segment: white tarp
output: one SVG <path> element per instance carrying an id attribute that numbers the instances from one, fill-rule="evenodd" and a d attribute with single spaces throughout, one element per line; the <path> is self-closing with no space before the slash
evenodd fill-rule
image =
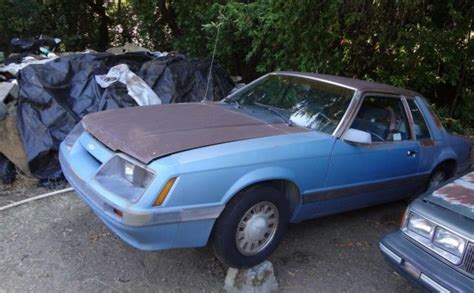
<path id="1" fill-rule="evenodd" d="M 39 60 L 32 57 L 25 57 L 22 62 L 22 63 L 19 64 L 15 63 L 11 63 L 7 65 L 3 66 L 0 66 L 0 72 L 7 72 L 15 76 L 17 75 L 18 71 L 19 71 L 29 65 L 34 64 L 44 64 L 49 62 L 57 58 L 57 56 L 53 56 L 47 59 L 39 59 Z"/>

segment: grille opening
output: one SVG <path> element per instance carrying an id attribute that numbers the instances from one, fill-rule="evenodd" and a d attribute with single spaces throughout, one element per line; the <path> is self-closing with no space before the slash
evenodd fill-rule
<path id="1" fill-rule="evenodd" d="M 474 244 L 470 244 L 467 248 L 463 262 L 461 268 L 462 266 L 462 269 L 469 273 L 469 274 L 474 275 Z"/>

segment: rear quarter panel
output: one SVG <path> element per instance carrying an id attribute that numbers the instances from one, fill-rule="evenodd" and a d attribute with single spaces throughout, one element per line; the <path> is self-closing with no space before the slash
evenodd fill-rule
<path id="1" fill-rule="evenodd" d="M 470 164 L 470 151 L 471 143 L 466 139 L 460 136 L 448 133 L 441 123 L 441 122 L 434 112 L 432 108 L 424 98 L 417 96 L 415 98 L 416 102 L 420 109 L 430 130 L 432 138 L 432 144 L 424 145 L 422 140 L 421 145 L 423 148 L 423 152 L 420 159 L 420 172 L 432 172 L 435 167 L 444 161 L 454 159 L 457 164 L 457 172 L 461 172 L 467 169 Z"/>
<path id="2" fill-rule="evenodd" d="M 472 149 L 472 142 L 463 137 L 458 135 L 451 134 L 447 134 L 447 139 L 451 148 L 452 148 L 457 157 L 458 164 L 457 165 L 457 173 L 464 172 L 472 166 L 472 159 L 471 155 Z"/>

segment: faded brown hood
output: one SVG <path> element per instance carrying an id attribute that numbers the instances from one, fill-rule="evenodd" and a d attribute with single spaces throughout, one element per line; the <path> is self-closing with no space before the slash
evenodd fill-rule
<path id="1" fill-rule="evenodd" d="M 129 155 L 146 164 L 159 157 L 186 150 L 222 143 L 246 139 L 306 131 L 306 129 L 298 127 L 290 127 L 285 124 L 270 124 L 252 117 L 233 111 L 214 103 L 191 103 L 187 104 L 173 104 L 139 107 L 119 109 L 90 114 L 83 119 L 83 123 L 86 130 L 105 145 L 115 151 L 120 151 Z"/>

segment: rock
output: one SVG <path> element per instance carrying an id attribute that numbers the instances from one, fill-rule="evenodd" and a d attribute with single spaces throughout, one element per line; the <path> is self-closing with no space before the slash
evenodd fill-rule
<path id="1" fill-rule="evenodd" d="M 278 290 L 278 283 L 275 277 L 272 263 L 269 261 L 264 261 L 264 262 L 252 268 L 244 270 L 240 269 L 229 268 L 225 281 L 224 290 L 229 293 L 246 292 L 260 292 L 258 293 L 274 292 Z"/>

